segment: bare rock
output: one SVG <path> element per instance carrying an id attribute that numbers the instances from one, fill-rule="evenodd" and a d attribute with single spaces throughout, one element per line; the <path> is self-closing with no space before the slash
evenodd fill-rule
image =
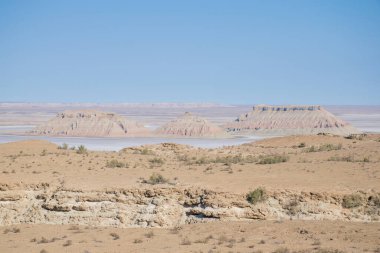
<path id="1" fill-rule="evenodd" d="M 184 115 L 172 121 L 157 129 L 156 133 L 160 135 L 168 135 L 186 137 L 216 137 L 225 135 L 223 129 L 213 124 L 207 120 L 198 116 L 192 114 L 187 111 Z"/>
<path id="2" fill-rule="evenodd" d="M 242 115 L 233 122 L 226 124 L 224 127 L 228 132 L 237 134 L 238 133 L 244 134 L 249 133 L 260 135 L 285 135 L 308 134 L 316 134 L 325 133 L 339 135 L 346 135 L 359 133 L 359 131 L 346 122 L 338 118 L 318 105 L 304 106 L 297 106 L 293 105 L 285 106 L 279 106 L 259 105 L 253 107 L 252 111 Z"/>
<path id="3" fill-rule="evenodd" d="M 54 118 L 30 131 L 31 134 L 42 135 L 65 136 L 81 136 L 112 137 L 135 136 L 147 135 L 148 131 L 145 127 L 132 120 L 126 119 L 116 114 L 91 110 L 77 110 L 73 111 L 65 111 L 59 114 Z"/>

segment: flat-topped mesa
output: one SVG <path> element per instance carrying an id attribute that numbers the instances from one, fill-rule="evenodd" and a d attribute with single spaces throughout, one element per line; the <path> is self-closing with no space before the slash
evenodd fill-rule
<path id="1" fill-rule="evenodd" d="M 147 129 L 133 120 L 128 120 L 121 116 L 113 113 L 91 110 L 72 110 L 68 111 L 65 111 L 56 115 L 56 117 L 48 121 L 37 127 L 30 132 L 31 134 L 40 135 L 65 136 L 78 136 L 111 137 L 139 136 L 148 134 Z"/>
<path id="2" fill-rule="evenodd" d="M 159 135 L 187 137 L 216 137 L 226 135 L 223 129 L 211 123 L 207 120 L 198 116 L 192 114 L 187 111 L 185 114 L 178 118 L 164 125 L 156 130 L 156 133 Z"/>
<path id="3" fill-rule="evenodd" d="M 279 106 L 261 105 L 256 105 L 258 106 L 253 106 L 253 111 L 315 111 L 320 110 L 323 108 L 321 106 L 317 105 L 291 105 Z"/>
<path id="4" fill-rule="evenodd" d="M 285 135 L 308 134 L 329 133 L 339 135 L 346 135 L 355 133 L 359 133 L 359 131 L 346 122 L 338 118 L 318 105 L 290 105 L 280 106 L 258 105 L 253 107 L 253 110 L 247 113 L 242 115 L 233 122 L 228 123 L 224 126 L 226 130 L 231 133 L 265 135 Z"/>

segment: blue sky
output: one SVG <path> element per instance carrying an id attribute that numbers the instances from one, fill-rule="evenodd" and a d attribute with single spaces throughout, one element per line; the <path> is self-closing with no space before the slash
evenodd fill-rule
<path id="1" fill-rule="evenodd" d="M 225 1 L 221 0 L 163 1 L 68 1 L 15 1 L 5 0 L 0 2 L 0 101 L 57 102 L 210 102 L 234 104 L 380 104 L 380 1 L 376 0 L 276 1 Z"/>

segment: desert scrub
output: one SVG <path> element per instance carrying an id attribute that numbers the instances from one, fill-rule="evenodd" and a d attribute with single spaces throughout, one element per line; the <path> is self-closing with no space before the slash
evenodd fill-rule
<path id="1" fill-rule="evenodd" d="M 335 145 L 333 144 L 323 144 L 319 146 L 315 146 L 313 144 L 312 146 L 305 149 L 304 151 L 307 153 L 312 152 L 316 152 L 329 151 L 338 150 L 342 149 L 342 144 Z"/>
<path id="2" fill-rule="evenodd" d="M 260 156 L 259 159 L 258 164 L 273 164 L 287 162 L 289 160 L 288 156 L 282 155 L 268 155 L 266 156 Z"/>
<path id="3" fill-rule="evenodd" d="M 107 161 L 106 166 L 108 168 L 128 168 L 128 164 L 126 163 L 121 162 L 115 159 L 114 159 L 110 161 Z"/>
<path id="4" fill-rule="evenodd" d="M 59 149 L 67 150 L 68 148 L 68 144 L 64 143 L 62 145 L 58 146 L 58 150 Z"/>
<path id="5" fill-rule="evenodd" d="M 294 199 L 292 200 L 284 206 L 284 209 L 286 209 L 288 214 L 293 216 L 295 215 L 301 211 L 300 202 L 298 199 Z"/>
<path id="6" fill-rule="evenodd" d="M 265 201 L 267 197 L 266 190 L 264 188 L 260 187 L 256 189 L 255 190 L 250 192 L 246 195 L 246 199 L 249 203 L 253 204 L 257 204 L 257 203 Z"/>
<path id="7" fill-rule="evenodd" d="M 363 199 L 361 195 L 357 194 L 352 194 L 348 195 L 343 196 L 342 205 L 344 208 L 353 208 L 361 206 L 363 203 Z"/>
<path id="8" fill-rule="evenodd" d="M 378 195 L 371 196 L 368 198 L 368 202 L 369 204 L 377 207 L 380 208 L 380 194 L 376 194 Z"/>
<path id="9" fill-rule="evenodd" d="M 163 184 L 168 182 L 169 180 L 163 177 L 161 174 L 157 173 L 153 173 L 148 180 L 143 180 L 143 183 L 152 184 L 152 185 L 159 184 Z"/>
<path id="10" fill-rule="evenodd" d="M 360 159 L 355 159 L 354 155 L 352 154 L 353 155 L 339 157 L 337 156 L 331 157 L 327 160 L 330 161 L 348 162 L 370 162 L 370 158 L 369 157 L 365 157 Z"/>
<path id="11" fill-rule="evenodd" d="M 299 144 L 298 147 L 299 148 L 303 148 L 307 145 L 303 142 Z"/>
<path id="12" fill-rule="evenodd" d="M 87 150 L 85 146 L 83 145 L 81 145 L 78 147 L 77 154 L 87 154 Z"/>
<path id="13" fill-rule="evenodd" d="M 47 154 L 47 150 L 45 149 L 43 149 L 40 155 L 41 156 L 46 156 Z"/>
<path id="14" fill-rule="evenodd" d="M 146 148 L 142 148 L 144 149 L 139 149 L 134 151 L 134 154 L 149 155 L 154 155 L 155 153 L 153 151 Z"/>
<path id="15" fill-rule="evenodd" d="M 153 158 L 148 161 L 153 165 L 160 166 L 161 166 L 166 162 L 161 158 Z"/>
<path id="16" fill-rule="evenodd" d="M 120 237 L 117 233 L 110 233 L 110 237 L 111 236 L 113 240 L 117 240 L 121 238 Z"/>
<path id="17" fill-rule="evenodd" d="M 345 137 L 347 139 L 362 140 L 365 138 L 363 137 L 367 137 L 367 134 L 351 134 Z"/>

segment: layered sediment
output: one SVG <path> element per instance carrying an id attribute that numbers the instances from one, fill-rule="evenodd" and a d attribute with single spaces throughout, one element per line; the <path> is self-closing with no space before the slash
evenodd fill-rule
<path id="1" fill-rule="evenodd" d="M 361 207 L 348 209 L 342 207 L 343 195 L 325 193 L 280 191 L 268 193 L 267 200 L 257 204 L 250 204 L 246 199 L 245 195 L 214 191 L 198 188 L 171 187 L 167 186 L 108 190 L 100 191 L 88 191 L 64 189 L 53 189 L 45 186 L 27 190 L 10 190 L 0 191 L 0 226 L 26 223 L 31 224 L 69 224 L 103 226 L 126 228 L 127 227 L 174 227 L 185 224 L 215 221 L 274 220 L 287 220 L 291 219 L 310 220 L 374 221 L 380 219 L 378 209 L 373 200 L 379 197 L 378 193 L 368 192 L 362 192 L 358 193 L 365 202 Z"/>
<path id="2" fill-rule="evenodd" d="M 359 131 L 346 122 L 338 118 L 318 105 L 302 106 L 294 105 L 280 106 L 258 105 L 253 107 L 252 111 L 242 115 L 233 122 L 229 123 L 224 126 L 227 132 L 238 134 L 241 133 L 252 133 L 260 135 L 277 135 L 312 134 L 327 133 L 339 135 L 346 135 L 359 133 Z"/>
<path id="3" fill-rule="evenodd" d="M 187 111 L 185 114 L 178 118 L 168 123 L 157 129 L 156 133 L 159 135 L 173 136 L 188 137 L 216 137 L 226 135 L 223 129 L 213 124 L 207 120 L 198 116 L 192 114 Z"/>
<path id="4" fill-rule="evenodd" d="M 113 137 L 136 136 L 145 135 L 149 132 L 144 126 L 132 120 L 126 119 L 123 117 L 113 113 L 109 113 L 91 110 L 80 110 L 78 111 L 67 111 L 57 114 L 57 116 L 47 122 L 40 125 L 30 132 L 31 134 L 40 135 L 67 136 L 82 136 L 105 137 Z"/>

